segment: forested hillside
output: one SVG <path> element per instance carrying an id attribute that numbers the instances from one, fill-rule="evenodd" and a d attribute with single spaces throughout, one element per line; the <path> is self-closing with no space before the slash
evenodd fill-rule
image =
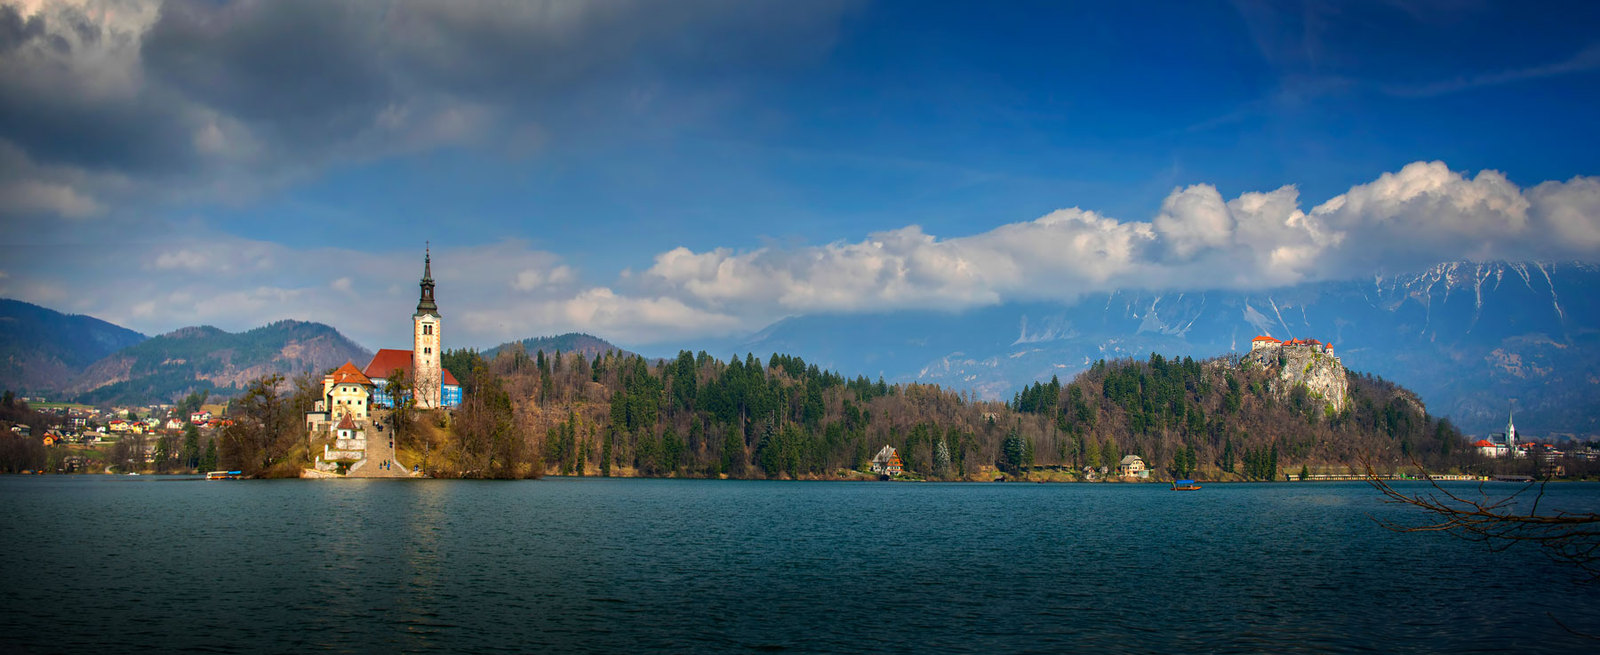
<path id="1" fill-rule="evenodd" d="M 247 388 L 252 380 L 275 373 L 288 377 L 329 369 L 347 361 L 366 362 L 372 355 L 328 325 L 286 320 L 239 333 L 231 333 L 209 326 L 183 328 L 125 348 L 93 364 L 70 388 L 82 403 L 100 404 L 172 402 L 194 391 L 206 391 L 218 395 L 233 395 Z"/>
<path id="2" fill-rule="evenodd" d="M 144 335 L 89 316 L 63 314 L 41 306 L 9 299 L 0 299 L 0 389 L 29 392 L 52 392 L 60 389 L 92 363 L 118 350 L 144 341 Z"/>
<path id="3" fill-rule="evenodd" d="M 656 363 L 616 352 L 597 355 L 528 353 L 513 345 L 488 361 L 470 351 L 449 352 L 445 363 L 465 386 L 466 400 L 454 427 L 464 440 L 483 430 L 527 435 L 525 455 L 551 474 L 826 478 L 856 475 L 883 445 L 896 446 L 909 474 L 930 479 L 987 479 L 999 472 L 1039 474 L 1044 469 L 1080 471 L 1083 466 L 1115 466 L 1123 455 L 1140 454 L 1161 477 L 1201 474 L 1209 478 L 1273 478 L 1276 473 L 1305 465 L 1343 469 L 1363 455 L 1394 462 L 1414 456 L 1434 467 L 1451 468 L 1468 463 L 1460 434 L 1447 422 L 1429 418 L 1411 393 L 1381 379 L 1351 374 L 1349 406 L 1336 413 L 1303 389 L 1278 400 L 1269 392 L 1270 370 L 1234 360 L 1170 360 L 1155 354 L 1145 361 L 1098 362 L 1070 383 L 1033 384 L 1008 403 L 982 401 L 932 385 L 849 379 L 786 355 L 718 361 L 703 352 Z"/>

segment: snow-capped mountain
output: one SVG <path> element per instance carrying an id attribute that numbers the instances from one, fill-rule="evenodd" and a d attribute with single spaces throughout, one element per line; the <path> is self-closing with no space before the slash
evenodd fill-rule
<path id="1" fill-rule="evenodd" d="M 1282 338 L 1314 338 L 1331 343 L 1348 368 L 1383 376 L 1418 391 L 1433 414 L 1447 416 L 1471 433 L 1503 429 L 1509 412 L 1515 408 L 1519 430 L 1532 434 L 1600 432 L 1600 266 L 1575 263 L 1451 263 L 1404 275 L 1376 275 L 1365 280 L 1312 283 L 1270 290 L 1167 293 L 1129 292 L 1087 295 L 1074 304 L 1010 304 L 960 313 L 902 312 L 880 315 L 814 315 L 784 319 L 746 340 L 717 344 L 718 352 L 792 353 L 825 367 L 897 381 L 915 380 L 971 390 L 985 397 L 1008 398 L 1023 385 L 1055 375 L 1067 380 L 1099 358 L 1145 357 L 1152 352 L 1203 357 L 1248 350 L 1251 337 L 1261 334 Z"/>

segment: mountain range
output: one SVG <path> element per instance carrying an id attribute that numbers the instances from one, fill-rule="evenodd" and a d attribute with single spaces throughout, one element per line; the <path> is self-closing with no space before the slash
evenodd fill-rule
<path id="1" fill-rule="evenodd" d="M 117 351 L 144 341 L 145 335 L 90 316 L 64 314 L 41 306 L 9 299 L 0 299 L 0 387 L 25 393 L 54 391 L 93 363 Z"/>
<path id="2" fill-rule="evenodd" d="M 63 390 L 86 403 L 132 403 L 174 399 L 191 391 L 206 390 L 225 394 L 243 388 L 251 380 L 277 372 L 289 376 L 310 372 L 321 372 L 348 361 L 368 362 L 371 352 L 349 340 L 332 327 L 319 323 L 285 320 L 240 333 L 230 333 L 211 326 L 188 327 L 155 337 L 117 352 L 93 364 Z"/>
<path id="3" fill-rule="evenodd" d="M 925 382 L 1005 400 L 1030 383 L 1057 377 L 1064 381 L 1101 359 L 1146 358 L 1151 353 L 1202 358 L 1249 350 L 1252 337 L 1313 338 L 1332 344 L 1347 367 L 1376 374 L 1416 391 L 1433 415 L 1446 416 L 1469 434 L 1503 430 L 1511 411 L 1522 433 L 1600 435 L 1600 266 L 1577 263 L 1501 263 L 1448 263 L 1404 275 L 1375 275 L 1364 280 L 1309 283 L 1263 291 L 1088 293 L 1072 303 L 1013 303 L 960 312 L 902 311 L 885 314 L 808 315 L 784 319 L 749 337 L 683 344 L 718 356 L 779 353 L 799 356 L 826 369 L 900 382 Z M 204 388 L 225 393 L 266 372 L 292 374 L 370 359 L 370 353 L 325 324 L 283 321 L 235 335 L 212 327 L 187 327 L 152 339 L 91 317 L 66 315 L 25 303 L 0 299 L 0 387 L 74 397 L 87 402 L 149 402 Z M 486 358 L 515 343 L 534 351 L 595 353 L 618 348 L 596 336 L 573 333 L 506 343 L 484 352 Z"/>
<path id="4" fill-rule="evenodd" d="M 1253 336 L 1318 339 L 1331 344 L 1348 367 L 1375 373 L 1419 392 L 1431 413 L 1448 417 L 1467 432 L 1502 431 L 1513 409 L 1520 432 L 1600 434 L 1600 268 L 1587 264 L 1511 263 L 1452 263 L 1404 275 L 1375 275 L 1364 280 L 1308 283 L 1265 291 L 1224 291 L 1179 293 L 1127 292 L 1088 294 L 1073 303 L 1022 303 L 993 306 L 956 314 L 926 311 L 871 315 L 810 315 L 783 320 L 748 338 L 706 344 L 713 352 L 789 353 L 843 372 L 881 376 L 891 382 L 919 380 L 1005 400 L 1025 385 L 1057 376 L 1064 382 L 1099 359 L 1146 358 L 1152 351 L 1168 356 L 1207 357 L 1248 350 Z"/>

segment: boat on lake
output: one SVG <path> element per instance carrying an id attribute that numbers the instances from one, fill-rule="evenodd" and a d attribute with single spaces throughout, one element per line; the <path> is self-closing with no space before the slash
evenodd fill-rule
<path id="1" fill-rule="evenodd" d="M 225 480 L 234 479 L 232 480 L 242 479 L 242 471 L 213 471 L 206 474 L 206 480 Z"/>
<path id="2" fill-rule="evenodd" d="M 1202 487 L 1193 480 L 1186 479 L 1184 480 L 1174 480 L 1172 490 L 1183 491 L 1187 491 L 1200 490 Z"/>

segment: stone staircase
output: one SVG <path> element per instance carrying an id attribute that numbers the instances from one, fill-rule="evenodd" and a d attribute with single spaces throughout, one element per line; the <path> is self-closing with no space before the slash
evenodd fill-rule
<path id="1" fill-rule="evenodd" d="M 360 421 L 352 425 L 343 423 L 335 431 L 336 437 L 332 444 L 325 444 L 312 469 L 302 477 L 395 478 L 424 477 L 397 462 L 392 440 L 392 433 L 378 429 L 379 422 Z M 341 462 L 354 462 L 341 477 L 337 471 Z"/>

